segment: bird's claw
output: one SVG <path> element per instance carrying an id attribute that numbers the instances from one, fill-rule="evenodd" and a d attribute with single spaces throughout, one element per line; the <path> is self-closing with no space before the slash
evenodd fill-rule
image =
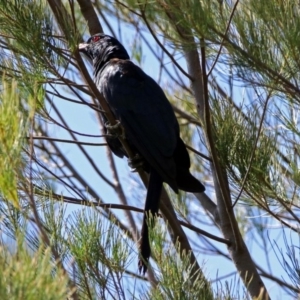
<path id="1" fill-rule="evenodd" d="M 123 127 L 121 126 L 121 122 L 118 120 L 116 120 L 116 124 L 112 125 L 108 122 L 107 121 L 104 125 L 107 130 L 107 131 L 111 136 L 111 137 L 115 138 L 119 138 L 120 137 L 124 139 L 125 137 L 125 133 Z"/>
<path id="2" fill-rule="evenodd" d="M 137 172 L 137 169 L 144 166 L 144 162 L 142 157 L 138 154 L 136 154 L 133 158 L 129 158 L 128 160 L 128 164 L 131 169 L 131 172 Z"/>
<path id="3" fill-rule="evenodd" d="M 139 273 L 145 275 L 146 271 L 147 273 L 148 266 L 148 262 L 146 262 L 142 259 L 144 258 L 140 258 L 139 262 L 138 263 L 138 269 Z"/>

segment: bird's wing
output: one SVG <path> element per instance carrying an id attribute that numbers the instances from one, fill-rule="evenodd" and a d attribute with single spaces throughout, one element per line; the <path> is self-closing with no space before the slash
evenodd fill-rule
<path id="1" fill-rule="evenodd" d="M 138 67 L 129 61 L 119 60 L 113 60 L 103 69 L 98 79 L 97 84 L 117 118 L 121 121 L 127 136 L 130 141 L 136 148 L 146 161 L 159 172 L 163 179 L 177 192 L 176 175 L 176 166 L 174 162 L 173 156 L 179 136 L 179 130 L 178 123 L 172 108 L 164 93 L 157 83 L 152 78 L 147 75 Z"/>

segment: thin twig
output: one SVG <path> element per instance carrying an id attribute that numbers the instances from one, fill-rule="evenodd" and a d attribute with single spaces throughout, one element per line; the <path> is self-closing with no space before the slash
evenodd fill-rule
<path id="1" fill-rule="evenodd" d="M 207 77 L 209 77 L 215 66 L 216 65 L 222 50 L 225 41 L 224 37 L 221 42 L 221 44 L 215 60 L 211 68 L 207 74 Z M 224 35 L 225 36 L 227 36 L 227 33 L 230 27 L 231 22 L 235 11 L 239 2 L 239 0 L 237 0 L 234 6 L 230 16 L 229 19 Z"/>
<path id="2" fill-rule="evenodd" d="M 171 60 L 175 66 L 179 69 L 182 74 L 186 76 L 186 77 L 192 81 L 193 81 L 193 78 L 178 64 L 173 55 L 171 55 L 167 49 L 162 44 L 157 37 L 157 35 L 155 34 L 147 20 L 146 16 L 144 11 L 141 12 L 142 16 L 142 17 L 149 31 L 156 42 L 159 46 L 166 54 Z"/>
<path id="3" fill-rule="evenodd" d="M 51 243 L 49 238 L 43 227 L 39 216 L 34 198 L 33 187 L 33 170 L 32 166 L 34 153 L 34 147 L 32 137 L 29 144 L 30 147 L 29 152 L 29 190 L 25 185 L 24 187 L 29 197 L 29 203 L 31 208 L 33 212 L 34 219 L 37 226 L 41 235 L 41 237 L 45 245 L 50 248 L 53 255 L 56 261 L 56 263 L 66 276 L 68 276 L 68 279 L 71 290 L 72 297 L 74 300 L 78 300 L 77 289 L 75 284 L 68 275 L 68 274 L 63 265 L 59 254 L 56 250 Z M 32 118 L 31 123 L 31 128 L 30 132 L 31 136 L 33 131 L 34 125 L 34 118 Z"/>
<path id="4" fill-rule="evenodd" d="M 71 140 L 63 139 L 53 138 L 45 136 L 34 136 L 30 137 L 26 137 L 26 139 L 39 140 L 46 140 L 51 141 L 49 140 L 56 142 L 68 143 L 75 144 L 85 145 L 94 146 L 107 146 L 107 143 L 100 143 L 84 142 Z"/>
<path id="5" fill-rule="evenodd" d="M 250 172 L 251 167 L 254 159 L 254 157 L 258 143 L 259 138 L 261 133 L 263 122 L 266 114 L 267 108 L 271 94 L 270 92 L 267 96 L 264 106 L 263 111 L 260 122 L 256 138 L 251 155 L 249 164 L 247 168 L 247 170 L 242 182 L 241 188 L 237 197 L 232 206 L 233 207 L 235 206 L 239 199 L 244 189 L 245 184 L 247 179 Z"/>
<path id="6" fill-rule="evenodd" d="M 199 156 L 205 159 L 210 162 L 212 162 L 212 159 L 204 154 L 196 150 L 192 147 L 188 145 L 185 143 L 186 148 L 187 148 Z"/>

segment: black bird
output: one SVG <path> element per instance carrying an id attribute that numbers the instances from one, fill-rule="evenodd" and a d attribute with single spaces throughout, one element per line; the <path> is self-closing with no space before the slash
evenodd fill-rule
<path id="1" fill-rule="evenodd" d="M 130 60 L 128 53 L 118 40 L 110 36 L 102 34 L 96 34 L 89 38 L 87 42 L 79 45 L 79 50 L 87 55 L 93 62 L 95 84 L 106 100 L 115 118 L 119 120 L 125 131 L 125 137 L 133 152 L 141 159 L 144 170 L 150 174 L 146 199 L 140 247 L 139 271 L 146 272 L 151 250 L 148 236 L 147 213 L 151 212 L 152 216 L 158 213 L 160 196 L 163 182 L 166 182 L 177 194 L 179 189 L 189 192 L 204 192 L 205 188 L 190 172 L 190 158 L 185 146 L 180 137 L 179 126 L 173 110 L 163 91 L 157 83 Z M 127 156 L 118 138 L 107 137 L 107 143 L 114 154 L 120 157 Z M 103 121 L 107 123 L 106 114 L 102 114 Z"/>

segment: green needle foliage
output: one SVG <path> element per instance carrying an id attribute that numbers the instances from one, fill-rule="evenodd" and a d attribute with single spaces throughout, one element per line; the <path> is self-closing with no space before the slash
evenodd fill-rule
<path id="1" fill-rule="evenodd" d="M 272 172 L 276 167 L 273 162 L 276 161 L 276 136 L 272 133 L 264 130 L 259 132 L 261 117 L 261 113 L 260 109 L 251 107 L 251 110 L 244 110 L 241 106 L 237 112 L 231 104 L 227 103 L 221 99 L 216 99 L 212 101 L 212 112 L 216 127 L 214 128 L 216 136 L 216 147 L 218 151 L 221 162 L 228 171 L 230 177 L 235 185 L 240 185 L 244 182 L 246 190 L 251 194 L 255 195 L 266 194 L 272 197 L 276 192 L 276 188 L 279 183 L 279 179 L 273 177 L 271 182 L 270 177 Z M 260 184 L 265 181 L 265 185 Z"/>
<path id="2" fill-rule="evenodd" d="M 95 299 L 100 298 L 108 299 L 110 295 L 114 295 L 118 298 L 122 298 L 124 291 L 120 280 L 123 276 L 125 271 L 128 266 L 132 247 L 131 243 L 117 230 L 117 227 L 111 224 L 104 224 L 99 215 L 94 209 L 86 209 L 75 214 L 68 218 L 67 234 L 70 253 L 76 262 L 76 268 L 78 268 L 76 275 L 79 286 L 82 286 L 82 293 L 88 291 Z"/>
<path id="3" fill-rule="evenodd" d="M 27 123 L 26 118 L 22 115 L 20 102 L 21 102 L 20 96 L 16 82 L 7 83 L 4 79 L 2 82 L 0 98 L 0 167 L 1 171 L 0 178 L 0 191 L 3 196 L 11 201 L 15 206 L 19 206 L 17 189 L 18 177 L 21 176 L 22 172 L 23 163 L 21 155 L 22 145 L 25 143 L 22 137 L 26 131 Z"/>
<path id="4" fill-rule="evenodd" d="M 0 249 L 0 261 L 1 265 L 0 282 L 0 296 L 2 300 L 15 299 L 44 299 L 48 300 L 55 299 L 66 299 L 70 294 L 68 287 L 68 277 L 64 274 L 59 269 L 55 269 L 51 257 L 51 250 L 42 247 L 35 252 L 31 252 L 26 249 L 26 243 L 22 243 L 22 235 L 20 235 L 18 245 L 11 245 L 10 249 L 3 246 Z"/>
<path id="5" fill-rule="evenodd" d="M 299 297 L 300 149 L 299 105 L 300 101 L 299 75 L 300 63 L 300 1 L 255 0 L 237 1 L 202 0 L 192 1 L 157 0 L 123 1 L 0 0 L 0 284 L 0 299 L 269 299 L 287 299 Z M 101 30 L 102 26 L 105 32 L 121 40 L 133 60 L 158 81 L 172 103 L 181 128 L 181 137 L 189 147 L 192 173 L 206 185 L 206 196 L 183 193 L 176 195 L 167 188 L 170 203 L 165 194 L 161 214 L 155 221 L 156 227 L 150 230 L 151 254 L 148 278 L 138 273 L 138 243 L 146 190 L 135 174 L 129 175 L 127 163 L 114 158 L 104 145 L 103 125 L 99 117 L 100 105 L 93 92 L 90 66 L 77 52 L 78 44 Z"/>

